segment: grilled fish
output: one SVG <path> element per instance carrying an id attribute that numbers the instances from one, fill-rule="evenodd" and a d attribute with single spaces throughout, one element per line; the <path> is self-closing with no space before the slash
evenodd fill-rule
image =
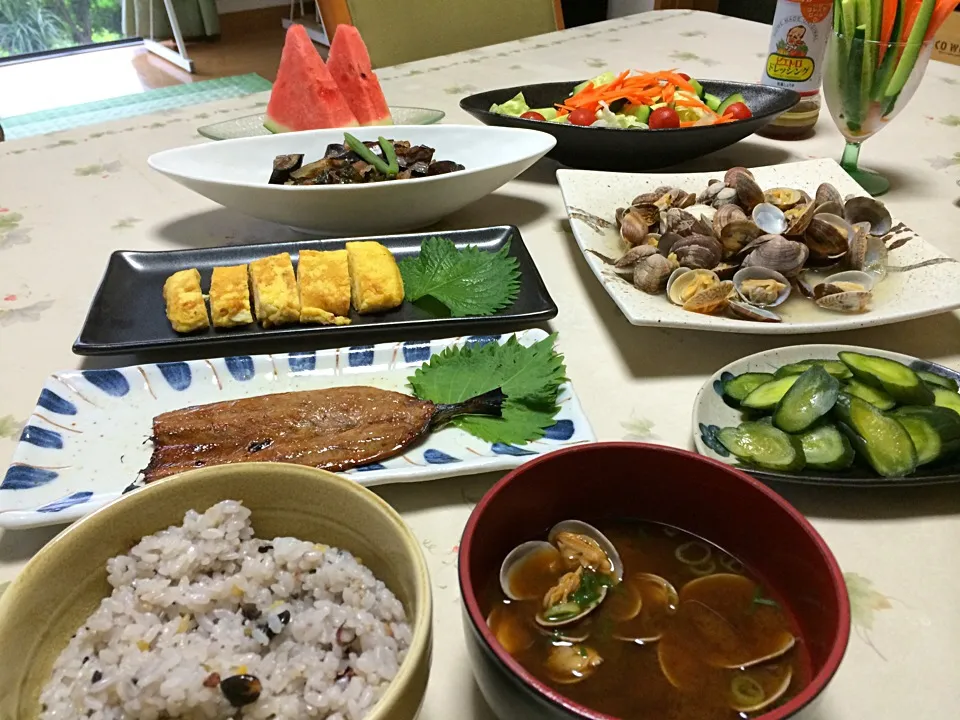
<path id="1" fill-rule="evenodd" d="M 377 462 L 397 455 L 417 442 L 431 430 L 460 415 L 469 414 L 500 416 L 504 396 L 499 389 L 457 404 L 436 404 L 408 395 L 367 386 L 349 386 L 330 389 L 272 394 L 185 408 L 155 416 L 153 424 L 153 455 L 143 472 L 146 483 L 193 468 L 242 462 L 285 462 L 338 471 Z"/>

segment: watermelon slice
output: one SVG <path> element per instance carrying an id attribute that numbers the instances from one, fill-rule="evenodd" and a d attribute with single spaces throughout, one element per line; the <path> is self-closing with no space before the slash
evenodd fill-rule
<path id="1" fill-rule="evenodd" d="M 304 27 L 298 24 L 292 24 L 287 32 L 276 80 L 273 86 L 267 109 L 264 125 L 271 133 L 357 126 L 358 121 L 309 37 Z"/>
<path id="2" fill-rule="evenodd" d="M 367 49 L 357 29 L 350 25 L 341 24 L 336 28 L 327 63 L 330 73 L 353 113 L 361 125 L 378 125 L 393 124 L 387 103 L 376 75 L 373 70 Z"/>

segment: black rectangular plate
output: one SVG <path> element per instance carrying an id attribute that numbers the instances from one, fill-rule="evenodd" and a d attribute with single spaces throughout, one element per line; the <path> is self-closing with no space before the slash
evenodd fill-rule
<path id="1" fill-rule="evenodd" d="M 168 251 L 114 251 L 73 350 L 78 355 L 101 355 L 125 352 L 211 346 L 233 343 L 253 344 L 259 342 L 308 338 L 329 347 L 362 339 L 371 342 L 403 339 L 408 332 L 429 331 L 438 337 L 494 332 L 507 332 L 539 324 L 557 316 L 558 311 L 516 227 L 502 226 L 478 229 L 333 240 L 317 240 Z M 433 235 L 448 238 L 459 248 L 472 245 L 494 253 L 510 241 L 509 255 L 517 259 L 522 279 L 518 296 L 512 305 L 491 316 L 441 317 L 409 301 L 388 312 L 361 316 L 351 311 L 352 324 L 343 326 L 307 324 L 265 329 L 256 324 L 234 328 L 213 329 L 182 335 L 175 332 L 167 320 L 162 292 L 164 280 L 176 271 L 195 267 L 200 271 L 203 288 L 208 290 L 213 267 L 248 263 L 259 258 L 288 251 L 296 265 L 301 249 L 329 250 L 342 249 L 348 240 L 374 240 L 386 246 L 398 260 L 418 256 L 422 242 Z"/>

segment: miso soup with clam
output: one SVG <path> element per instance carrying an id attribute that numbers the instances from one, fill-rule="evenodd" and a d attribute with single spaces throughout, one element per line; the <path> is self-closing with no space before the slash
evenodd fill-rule
<path id="1" fill-rule="evenodd" d="M 799 692 L 810 680 L 810 661 L 787 607 L 740 561 L 713 544 L 674 527 L 647 521 L 621 520 L 592 525 L 572 519 L 554 526 L 540 539 L 520 544 L 504 558 L 500 573 L 487 587 L 485 612 L 490 629 L 502 647 L 532 675 L 580 705 L 626 720 L 726 720 L 755 717 L 780 705 Z"/>

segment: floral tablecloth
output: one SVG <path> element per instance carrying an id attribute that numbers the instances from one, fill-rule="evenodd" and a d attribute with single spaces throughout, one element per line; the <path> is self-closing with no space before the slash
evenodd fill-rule
<path id="1" fill-rule="evenodd" d="M 202 141 L 195 128 L 213 121 L 261 111 L 267 101 L 259 95 L 0 144 L 0 448 L 9 457 L 46 375 L 65 368 L 131 364 L 133 356 L 85 360 L 70 351 L 110 252 L 117 249 L 155 250 L 289 239 L 293 232 L 224 210 L 149 170 L 144 160 L 154 151 Z M 822 338 L 744 336 L 631 327 L 590 273 L 569 232 L 551 161 L 543 161 L 508 186 L 441 223 L 447 229 L 509 223 L 518 225 L 561 311 L 552 325 L 587 413 L 600 439 L 637 439 L 691 448 L 690 408 L 700 384 L 722 364 L 769 347 L 821 340 L 880 347 L 960 366 L 960 324 L 955 314 Z M 895 490 L 785 489 L 786 497 L 811 519 L 832 547 L 845 571 L 853 603 L 855 632 L 842 668 L 814 715 L 823 720 L 874 718 L 944 718 L 960 716 L 960 617 L 953 604 L 960 591 L 956 555 L 960 542 L 960 486 Z M 583 78 L 607 69 L 679 66 L 696 76 L 754 81 L 760 75 L 769 27 L 705 13 L 666 11 L 636 15 L 585 27 L 386 69 L 379 73 L 390 103 L 442 108 L 449 122 L 474 122 L 458 108 L 458 98 L 474 91 L 519 83 Z M 960 67 L 932 62 L 920 90 L 898 119 L 865 146 L 864 162 L 889 174 L 895 187 L 886 200 L 897 215 L 945 252 L 960 257 Z M 485 476 L 383 488 L 378 491 L 402 513 L 424 545 L 432 573 L 436 604 L 436 643 L 432 678 L 423 712 L 424 719 L 492 718 L 472 679 L 461 636 L 455 553 L 463 525 L 474 503 L 496 478 Z M 813 139 L 789 144 L 754 138 L 685 167 L 706 170 L 839 156 L 843 140 L 824 111 Z M 11 579 L 58 528 L 0 533 L 0 584 Z"/>

